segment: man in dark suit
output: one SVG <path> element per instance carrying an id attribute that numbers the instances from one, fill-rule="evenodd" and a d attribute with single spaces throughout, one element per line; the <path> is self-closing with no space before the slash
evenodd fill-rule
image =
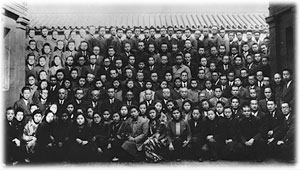
<path id="1" fill-rule="evenodd" d="M 102 101 L 100 99 L 99 101 L 100 95 L 100 91 L 98 90 L 92 90 L 90 96 L 90 100 L 88 102 L 88 106 L 91 106 L 95 112 L 100 113 L 102 105 Z"/>
<path id="2" fill-rule="evenodd" d="M 218 67 L 218 70 L 221 74 L 228 75 L 228 74 L 230 71 L 234 71 L 234 67 L 231 65 L 229 56 L 227 55 L 225 55 L 224 57 L 223 55 L 222 62 Z"/>
<path id="3" fill-rule="evenodd" d="M 58 95 L 59 84 L 58 86 L 57 82 L 57 78 L 53 75 L 54 76 L 50 76 L 50 82 L 49 95 L 48 99 L 50 103 L 54 103 Z"/>
<path id="4" fill-rule="evenodd" d="M 87 65 L 83 66 L 82 72 L 82 76 L 85 76 L 86 77 L 88 73 L 95 75 L 95 77 L 100 68 L 100 66 L 96 65 L 96 63 L 97 59 L 95 55 L 91 55 L 90 57 L 89 55 L 89 65 Z"/>
<path id="5" fill-rule="evenodd" d="M 287 101 L 290 102 L 291 106 L 293 106 L 295 98 L 294 82 L 292 78 L 292 70 L 288 69 L 284 69 L 283 72 L 283 79 L 285 83 L 284 82 L 283 90 L 282 99 L 283 101 Z"/>
<path id="6" fill-rule="evenodd" d="M 268 112 L 267 105 L 267 101 L 268 101 L 270 100 L 272 96 L 272 92 L 270 87 L 266 87 L 264 90 L 264 95 L 265 97 L 263 99 L 259 100 L 259 109 L 266 113 Z"/>
<path id="7" fill-rule="evenodd" d="M 111 88 L 108 88 L 107 92 L 108 94 L 108 98 L 103 101 L 102 105 L 102 107 L 103 105 L 102 110 L 106 109 L 110 109 L 113 113 L 116 112 L 118 112 L 120 108 L 122 103 L 121 102 L 120 100 L 115 98 L 115 92 L 113 87 L 109 87 Z"/>
<path id="8" fill-rule="evenodd" d="M 230 96 L 231 90 L 228 84 L 227 78 L 226 75 L 222 75 L 224 74 L 220 75 L 220 82 L 219 87 L 221 88 L 222 92 L 222 97 L 229 98 Z"/>
<path id="9" fill-rule="evenodd" d="M 273 146 L 271 151 L 274 151 L 275 155 L 276 156 L 283 160 L 286 160 L 292 162 L 295 160 L 295 116 L 289 103 L 284 101 L 281 105 L 281 110 L 284 116 L 284 121 L 277 133 L 274 133 L 274 139 L 271 146 Z"/>
<path id="10" fill-rule="evenodd" d="M 137 106 L 138 106 L 138 102 L 134 100 L 133 101 L 134 97 L 135 97 L 133 92 L 131 91 L 127 91 L 125 95 L 125 99 L 126 100 L 122 101 L 122 106 L 124 104 L 130 107 L 134 105 Z"/>
<path id="11" fill-rule="evenodd" d="M 40 95 L 39 99 L 35 101 L 34 102 L 42 112 L 43 114 L 44 116 L 46 111 L 50 106 L 50 103 L 48 99 L 48 90 L 46 89 L 42 89 Z"/>
<path id="12" fill-rule="evenodd" d="M 122 39 L 121 39 L 123 35 L 123 30 L 120 28 L 117 29 L 117 34 L 116 38 L 112 40 L 111 45 L 115 51 L 117 55 L 118 55 L 123 52 Z"/>
<path id="13" fill-rule="evenodd" d="M 154 106 L 153 93 L 152 91 L 148 89 L 148 90 L 145 91 L 145 100 L 141 103 L 146 104 L 146 108 L 149 108 L 150 106 Z"/>
<path id="14" fill-rule="evenodd" d="M 84 90 L 80 88 L 79 88 L 75 90 L 75 98 L 70 102 L 73 104 L 75 112 L 79 111 L 77 110 L 79 109 L 83 111 L 84 111 L 88 108 L 87 107 L 88 104 L 86 100 L 83 100 L 84 96 Z"/>
<path id="15" fill-rule="evenodd" d="M 58 107 L 57 113 L 60 114 L 66 109 L 67 105 L 70 102 L 67 100 L 67 96 L 69 99 L 73 99 L 75 97 L 73 96 L 69 96 L 69 94 L 67 94 L 67 90 L 65 88 L 61 87 L 60 89 L 59 87 L 58 94 L 58 98 L 54 103 L 58 104 L 57 105 L 57 109 Z"/>
<path id="16" fill-rule="evenodd" d="M 21 93 L 21 99 L 20 99 L 14 103 L 14 107 L 13 107 L 15 111 L 19 110 L 23 110 L 24 111 L 24 115 L 26 118 L 26 120 L 29 120 L 30 116 L 31 118 L 30 105 L 33 102 L 28 98 L 30 98 L 30 94 L 31 92 L 30 88 L 25 86 L 25 87 L 22 88 Z"/>
<path id="17" fill-rule="evenodd" d="M 65 67 L 64 66 L 63 71 L 66 77 L 70 77 L 71 71 L 74 67 L 73 68 L 74 61 L 74 57 L 73 56 L 69 56 L 66 58 Z"/>

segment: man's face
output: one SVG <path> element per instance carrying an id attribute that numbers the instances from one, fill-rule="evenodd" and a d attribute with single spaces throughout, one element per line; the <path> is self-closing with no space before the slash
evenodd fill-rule
<path id="1" fill-rule="evenodd" d="M 77 90 L 75 96 L 78 100 L 81 100 L 84 96 L 84 94 L 83 90 Z"/>
<path id="2" fill-rule="evenodd" d="M 243 107 L 243 115 L 246 117 L 250 117 L 251 113 L 250 108 L 248 107 Z"/>
<path id="3" fill-rule="evenodd" d="M 277 73 L 274 75 L 274 80 L 276 84 L 279 84 L 281 81 L 281 75 Z"/>
<path id="4" fill-rule="evenodd" d="M 36 42 L 32 41 L 32 43 L 31 41 L 29 45 L 30 49 L 34 50 L 36 47 Z"/>
<path id="5" fill-rule="evenodd" d="M 150 36 L 150 31 L 148 30 L 144 30 L 144 34 L 145 38 L 149 38 Z"/>
<path id="6" fill-rule="evenodd" d="M 168 89 L 164 89 L 163 91 L 163 95 L 162 93 L 164 99 L 169 99 L 170 95 L 170 90 Z"/>
<path id="7" fill-rule="evenodd" d="M 180 92 L 180 96 L 185 99 L 186 97 L 187 99 L 187 90 L 185 89 L 181 89 Z"/>
<path id="8" fill-rule="evenodd" d="M 108 94 L 109 98 L 114 98 L 115 93 L 113 88 L 109 88 L 111 89 L 108 89 Z"/>
<path id="9" fill-rule="evenodd" d="M 265 97 L 269 99 L 270 97 L 271 99 L 272 92 L 271 94 L 271 89 L 269 88 L 265 88 L 264 93 Z"/>
<path id="10" fill-rule="evenodd" d="M 120 38 L 123 36 L 123 31 L 122 30 L 118 30 L 117 33 L 117 37 Z"/>
<path id="11" fill-rule="evenodd" d="M 289 71 L 285 71 L 287 70 L 283 71 L 283 75 L 282 73 L 283 77 L 283 79 L 286 80 L 290 80 L 291 77 Z"/>
<path id="12" fill-rule="evenodd" d="M 276 106 L 274 102 L 275 101 L 268 101 L 267 104 L 267 108 L 269 112 L 273 112 L 276 108 Z"/>
<path id="13" fill-rule="evenodd" d="M 285 115 L 288 115 L 291 111 L 291 107 L 287 104 L 289 103 L 282 103 L 281 106 L 282 113 Z"/>
<path id="14" fill-rule="evenodd" d="M 96 55 L 98 55 L 100 52 L 100 48 L 97 46 L 96 45 L 93 49 L 93 53 Z"/>
<path id="15" fill-rule="evenodd" d="M 46 29 L 42 29 L 42 33 L 43 37 L 47 37 L 48 33 L 48 30 Z"/>
<path id="16" fill-rule="evenodd" d="M 174 29 L 172 28 L 168 28 L 168 35 L 171 36 L 174 34 Z"/>
<path id="17" fill-rule="evenodd" d="M 55 77 L 51 77 L 50 82 L 51 85 L 56 85 L 57 81 Z"/>
<path id="18" fill-rule="evenodd" d="M 152 96 L 152 92 L 147 90 L 145 93 L 145 98 L 147 101 L 151 100 Z"/>
<path id="19" fill-rule="evenodd" d="M 187 63 L 191 62 L 191 54 L 187 53 L 185 55 L 185 60 Z"/>
<path id="20" fill-rule="evenodd" d="M 73 64 L 73 57 L 68 57 L 66 61 L 66 62 L 68 66 L 72 66 Z"/>
<path id="21" fill-rule="evenodd" d="M 80 48 L 85 51 L 86 49 L 87 51 L 88 44 L 86 42 L 82 42 L 84 43 L 81 43 Z"/>
<path id="22" fill-rule="evenodd" d="M 225 35 L 225 30 L 221 29 L 223 30 L 220 30 L 220 36 L 223 38 Z"/>
<path id="23" fill-rule="evenodd" d="M 7 110 L 6 113 L 6 117 L 8 121 L 12 121 L 15 115 L 14 110 L 10 109 L 12 110 Z"/>
<path id="24" fill-rule="evenodd" d="M 186 72 L 183 72 L 181 75 L 181 80 L 185 82 L 188 80 L 188 76 Z"/>
<path id="25" fill-rule="evenodd" d="M 95 55 L 91 55 L 90 58 L 90 62 L 91 64 L 95 64 L 97 60 Z"/>
<path id="26" fill-rule="evenodd" d="M 233 96 L 237 96 L 239 93 L 238 87 L 232 87 L 232 88 L 231 92 Z"/>
<path id="27" fill-rule="evenodd" d="M 220 88 L 216 88 L 215 91 L 215 96 L 218 98 L 222 96 L 222 92 Z"/>
<path id="28" fill-rule="evenodd" d="M 95 34 L 95 27 L 90 27 L 89 32 L 92 36 L 93 35 Z"/>
<path id="29" fill-rule="evenodd" d="M 212 47 L 211 49 L 211 53 L 212 55 L 216 55 L 217 54 L 217 50 L 216 47 Z"/>
<path id="30" fill-rule="evenodd" d="M 250 103 L 251 110 L 256 111 L 258 110 L 258 101 L 256 100 L 251 100 Z"/>
<path id="31" fill-rule="evenodd" d="M 176 63 L 179 65 L 181 65 L 183 61 L 183 60 L 182 56 L 176 56 Z"/>
<path id="32" fill-rule="evenodd" d="M 142 51 L 142 49 L 143 51 L 145 47 L 143 42 L 139 42 L 138 45 L 138 49 Z"/>
<path id="33" fill-rule="evenodd" d="M 104 36 L 106 32 L 105 28 L 100 28 L 99 33 L 99 35 Z"/>
<path id="34" fill-rule="evenodd" d="M 58 91 L 58 95 L 59 99 L 62 99 L 60 100 L 65 99 L 66 95 L 66 91 L 64 89 L 61 89 Z"/>
<path id="35" fill-rule="evenodd" d="M 35 83 L 35 78 L 32 76 L 28 78 L 28 81 L 29 85 L 34 85 Z"/>
<path id="36" fill-rule="evenodd" d="M 41 91 L 41 98 L 43 99 L 47 99 L 48 95 L 48 90 L 45 90 L 45 89 Z"/>

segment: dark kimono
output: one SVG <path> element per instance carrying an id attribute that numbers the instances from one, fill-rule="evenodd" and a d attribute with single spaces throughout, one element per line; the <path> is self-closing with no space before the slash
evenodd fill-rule
<path id="1" fill-rule="evenodd" d="M 185 140 L 190 141 L 191 139 L 191 133 L 189 125 L 185 120 L 181 119 L 179 121 L 172 119 L 167 123 L 167 132 L 168 144 L 172 143 L 174 148 L 174 150 L 169 153 L 169 157 L 171 160 L 175 159 L 179 159 L 185 157 L 186 155 L 186 148 L 181 146 L 183 145 L 183 143 Z M 179 127 L 179 129 L 178 129 L 175 127 Z M 178 132 L 180 133 L 175 133 Z"/>
<path id="2" fill-rule="evenodd" d="M 70 148 L 69 156 L 70 160 L 76 162 L 80 162 L 89 161 L 93 159 L 92 157 L 91 159 L 92 151 L 92 143 L 91 145 L 92 134 L 90 129 L 86 122 L 85 124 L 84 124 L 80 126 L 76 124 L 73 124 L 69 132 Z M 87 141 L 89 142 L 85 145 L 79 144 L 76 140 L 77 138 L 83 141 Z"/>
<path id="3" fill-rule="evenodd" d="M 244 116 L 238 121 L 238 128 L 237 126 L 238 134 L 238 139 L 241 143 L 243 147 L 242 151 L 242 155 L 239 155 L 243 158 L 250 159 L 254 159 L 254 158 L 258 159 L 262 159 L 265 155 L 266 145 L 266 140 L 264 139 L 263 138 L 261 133 L 263 132 L 258 118 L 257 118 L 252 115 L 250 115 L 249 119 Z M 246 147 L 245 142 L 251 139 L 252 137 L 254 141 L 252 146 L 247 146 Z"/>
<path id="4" fill-rule="evenodd" d="M 110 132 L 110 128 L 108 123 L 101 121 L 101 122 L 97 124 L 94 122 L 92 122 L 91 127 L 91 131 L 93 138 L 92 137 L 93 145 L 93 151 L 95 154 L 95 159 L 97 160 L 101 159 L 102 160 L 107 159 L 107 152 L 108 140 Z M 102 151 L 102 153 L 97 152 L 99 147 Z"/>
<path id="5" fill-rule="evenodd" d="M 53 123 L 49 123 L 45 121 L 41 122 L 43 123 L 40 123 L 37 129 L 36 134 L 37 141 L 36 152 L 36 160 L 42 162 L 46 162 L 53 161 L 54 155 L 54 143 L 55 141 L 53 135 Z"/>
<path id="6" fill-rule="evenodd" d="M 124 155 L 122 151 L 123 151 L 121 147 L 122 145 L 127 139 L 131 132 L 131 129 L 129 124 L 127 121 L 123 121 L 121 119 L 119 123 L 112 122 L 110 125 L 110 129 L 109 132 L 110 132 L 108 141 L 111 146 L 111 148 L 107 151 L 109 151 L 109 155 L 108 158 L 111 159 L 114 157 L 118 157 L 122 159 L 123 158 L 122 156 Z"/>
<path id="7" fill-rule="evenodd" d="M 218 159 L 219 153 L 219 152 L 224 144 L 224 142 L 222 139 L 222 130 L 220 126 L 220 120 L 221 118 L 216 116 L 214 120 L 211 120 L 207 118 L 205 122 L 205 145 L 202 149 L 206 150 L 207 152 L 207 156 L 211 159 Z M 212 135 L 214 140 L 216 141 L 212 142 L 206 139 L 208 135 Z"/>
<path id="8" fill-rule="evenodd" d="M 63 120 L 58 120 L 55 124 L 54 128 L 53 135 L 55 139 L 55 159 L 58 161 L 62 161 L 66 160 L 68 155 L 67 155 L 69 148 L 69 138 L 68 136 L 71 124 L 71 120 L 69 119 L 65 122 L 61 121 Z"/>
<path id="9" fill-rule="evenodd" d="M 237 129 L 237 127 L 238 119 L 233 117 L 229 118 L 223 117 L 225 118 L 221 118 L 220 126 L 222 133 L 222 139 L 225 145 L 221 151 L 221 156 L 223 159 L 227 159 L 231 160 L 234 159 L 238 159 L 240 156 L 241 149 L 242 145 L 238 142 Z M 224 142 L 227 140 L 233 140 L 230 142 Z"/>
<path id="10" fill-rule="evenodd" d="M 202 156 L 201 149 L 201 148 L 204 144 L 205 140 L 204 131 L 205 129 L 203 117 L 202 119 L 200 116 L 199 120 L 196 120 L 192 118 L 189 120 L 188 121 L 190 127 L 191 133 L 191 144 L 190 151 L 188 152 L 192 153 L 190 155 L 191 158 L 196 159 Z"/>

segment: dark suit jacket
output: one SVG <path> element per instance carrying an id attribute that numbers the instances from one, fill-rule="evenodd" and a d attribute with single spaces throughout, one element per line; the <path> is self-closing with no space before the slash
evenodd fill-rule
<path id="1" fill-rule="evenodd" d="M 191 132 L 190 127 L 187 121 L 182 120 L 178 123 L 180 123 L 180 135 L 178 136 L 176 134 L 176 124 L 177 122 L 175 120 L 171 119 L 167 124 L 167 134 L 168 142 L 170 143 L 174 142 L 175 138 L 178 137 L 182 140 L 186 140 L 190 141 L 191 139 Z"/>
<path id="2" fill-rule="evenodd" d="M 82 72 L 82 76 L 88 76 L 86 75 L 90 73 L 96 76 L 99 70 L 100 70 L 100 66 L 96 65 L 95 66 L 94 70 L 92 70 L 91 65 L 85 65 L 84 67 L 83 65 Z"/>
<path id="3" fill-rule="evenodd" d="M 22 99 L 17 100 L 14 104 L 14 107 L 13 107 L 15 111 L 19 110 L 23 110 L 24 111 L 24 115 L 28 116 L 28 115 L 32 114 L 30 112 L 30 104 L 33 102 L 30 100 L 28 100 L 28 104 L 26 105 L 24 100 Z"/>
<path id="4" fill-rule="evenodd" d="M 115 51 L 117 55 L 123 52 L 123 47 L 122 43 L 123 45 L 122 41 L 119 41 L 119 39 L 114 39 L 113 41 L 112 39 L 111 46 L 113 46 Z"/>
<path id="5" fill-rule="evenodd" d="M 102 107 L 103 105 L 102 110 L 103 111 L 104 109 L 108 109 L 112 111 L 112 113 L 117 112 L 118 112 L 121 106 L 122 102 L 118 99 L 115 98 L 113 103 L 111 104 L 109 100 L 110 99 L 107 99 L 103 100 Z"/>
<path id="6" fill-rule="evenodd" d="M 287 101 L 291 103 L 292 105 L 294 102 L 295 96 L 294 92 L 295 94 L 294 85 L 294 81 L 293 79 L 289 86 L 287 89 L 287 84 L 284 84 L 283 89 L 282 99 L 283 101 Z"/>

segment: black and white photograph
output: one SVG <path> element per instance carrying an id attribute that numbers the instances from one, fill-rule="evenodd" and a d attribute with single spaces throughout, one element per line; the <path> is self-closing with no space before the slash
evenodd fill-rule
<path id="1" fill-rule="evenodd" d="M 2 115 L 1 120 L 2 159 L 1 164 L 5 168 L 16 167 L 20 168 L 41 167 L 98 167 L 119 168 L 142 167 L 176 168 L 180 167 L 205 168 L 244 167 L 251 168 L 280 167 L 297 168 L 297 119 L 296 84 L 297 66 L 295 57 L 297 53 L 297 3 L 293 1 L 214 1 L 157 1 L 141 3 L 143 1 L 117 1 L 105 2 L 92 0 L 86 1 L 52 1 L 14 0 L 1 3 L 2 11 L 1 18 L 3 38 L 1 44 Z"/>

